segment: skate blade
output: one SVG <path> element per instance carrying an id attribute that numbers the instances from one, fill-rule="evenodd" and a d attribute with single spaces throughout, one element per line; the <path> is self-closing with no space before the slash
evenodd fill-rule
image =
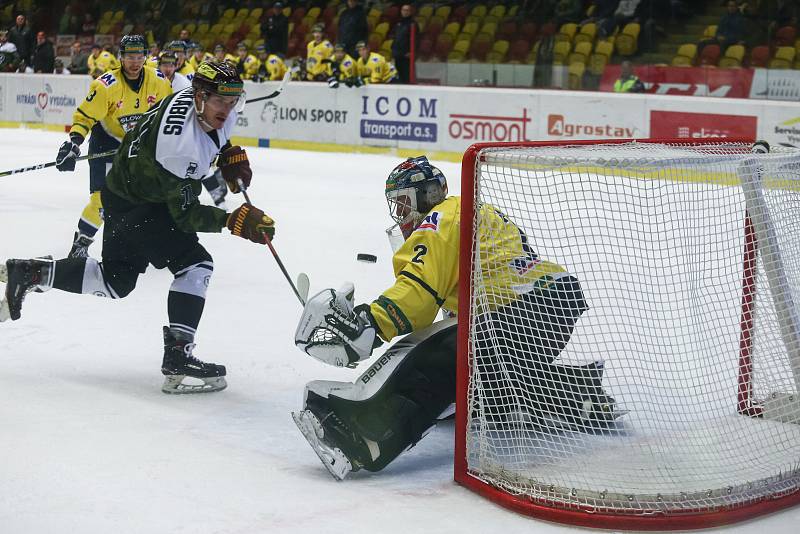
<path id="1" fill-rule="evenodd" d="M 343 452 L 338 448 L 329 446 L 320 440 L 324 437 L 324 430 L 321 424 L 315 415 L 308 410 L 297 412 L 292 412 L 291 414 L 294 421 L 299 429 L 330 474 L 338 481 L 343 481 L 352 470 L 352 464 Z"/>
<path id="2" fill-rule="evenodd" d="M 200 384 L 182 383 L 187 375 L 166 376 L 161 389 L 165 394 L 188 394 L 205 393 L 221 391 L 227 387 L 227 383 L 225 377 L 198 378 L 204 382 Z"/>

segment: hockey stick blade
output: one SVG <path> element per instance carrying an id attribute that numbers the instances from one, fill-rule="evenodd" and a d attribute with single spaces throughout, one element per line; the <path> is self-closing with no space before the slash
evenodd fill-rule
<path id="1" fill-rule="evenodd" d="M 268 95 L 247 100 L 245 104 L 249 104 L 265 100 L 273 99 L 280 95 L 286 85 L 291 77 L 292 73 L 291 70 L 287 70 L 281 82 L 277 89 Z"/>
<path id="2" fill-rule="evenodd" d="M 298 274 L 297 279 L 296 285 L 303 304 L 307 303 L 308 296 L 310 287 L 310 281 L 308 275 L 302 272 Z"/>
<path id="3" fill-rule="evenodd" d="M 0 172 L 0 177 L 3 177 L 15 174 L 52 167 L 56 165 L 56 162 L 49 162 L 47 163 L 39 164 L 6 171 Z M 113 155 L 116 153 L 117 149 L 97 154 L 89 154 L 82 156 L 76 158 L 76 161 L 91 160 L 105 157 Z"/>

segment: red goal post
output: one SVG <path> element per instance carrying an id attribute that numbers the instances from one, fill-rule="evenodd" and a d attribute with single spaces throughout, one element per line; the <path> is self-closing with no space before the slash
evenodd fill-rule
<path id="1" fill-rule="evenodd" d="M 705 528 L 749 519 L 800 503 L 800 410 L 796 377 L 800 377 L 800 334 L 795 306 L 800 271 L 800 225 L 800 154 L 788 148 L 757 157 L 750 152 L 751 140 L 630 140 L 475 144 L 465 152 L 462 163 L 459 328 L 455 454 L 455 481 L 506 507 L 547 520 L 590 527 L 653 530 Z M 604 387 L 629 414 L 620 418 L 614 432 L 543 431 L 518 422 L 498 431 L 481 418 L 481 394 L 485 394 L 474 358 L 473 322 L 490 301 L 480 286 L 489 266 L 478 264 L 481 232 L 475 206 L 487 203 L 501 210 L 524 231 L 543 259 L 559 263 L 580 280 L 590 308 L 578 321 L 565 351 L 568 357 L 605 358 Z M 607 270 L 599 257 L 614 267 Z"/>

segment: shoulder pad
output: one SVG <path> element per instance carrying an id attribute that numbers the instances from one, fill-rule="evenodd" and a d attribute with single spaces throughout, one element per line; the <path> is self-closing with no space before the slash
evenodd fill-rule
<path id="1" fill-rule="evenodd" d="M 113 85 L 117 81 L 115 77 L 111 71 L 107 71 L 107 72 L 98 77 L 97 80 L 99 82 L 103 85 L 107 87 Z"/>

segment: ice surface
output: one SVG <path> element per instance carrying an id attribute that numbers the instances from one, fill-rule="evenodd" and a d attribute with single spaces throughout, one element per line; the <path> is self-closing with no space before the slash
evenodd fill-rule
<path id="1" fill-rule="evenodd" d="M 300 307 L 268 250 L 226 234 L 201 236 L 216 265 L 198 338 L 197 356 L 228 366 L 228 390 L 202 396 L 167 396 L 160 392 L 161 327 L 166 321 L 166 295 L 172 275 L 150 268 L 129 298 L 113 301 L 55 291 L 28 296 L 21 321 L 0 324 L 0 530 L 3 534 L 60 532 L 105 533 L 208 532 L 215 533 L 459 533 L 572 532 L 578 530 L 523 517 L 489 502 L 452 482 L 453 424 L 444 424 L 380 474 L 358 473 L 340 484 L 331 478 L 294 425 L 288 412 L 300 408 L 304 384 L 311 379 L 351 380 L 359 371 L 332 369 L 300 353 L 291 342 Z M 308 272 L 312 293 L 352 279 L 358 301 L 371 300 L 392 281 L 389 246 L 383 230 L 391 223 L 382 192 L 385 178 L 399 157 L 323 153 L 247 148 L 254 171 L 251 199 L 278 221 L 275 246 L 290 273 Z M 76 221 L 87 199 L 88 165 L 82 161 L 74 174 L 49 169 L 0 178 L 0 259 L 50 254 L 60 257 L 68 251 Z M 0 171 L 52 160 L 64 135 L 48 132 L 0 129 Z M 800 508 L 714 532 L 795 532 L 790 525 L 800 520 Z M 459 165 L 436 162 L 450 178 L 450 193 L 458 193 Z M 377 265 L 355 261 L 359 251 L 378 255 Z M 229 195 L 229 208 L 241 200 Z M 89 250 L 99 256 L 99 243 Z"/>

